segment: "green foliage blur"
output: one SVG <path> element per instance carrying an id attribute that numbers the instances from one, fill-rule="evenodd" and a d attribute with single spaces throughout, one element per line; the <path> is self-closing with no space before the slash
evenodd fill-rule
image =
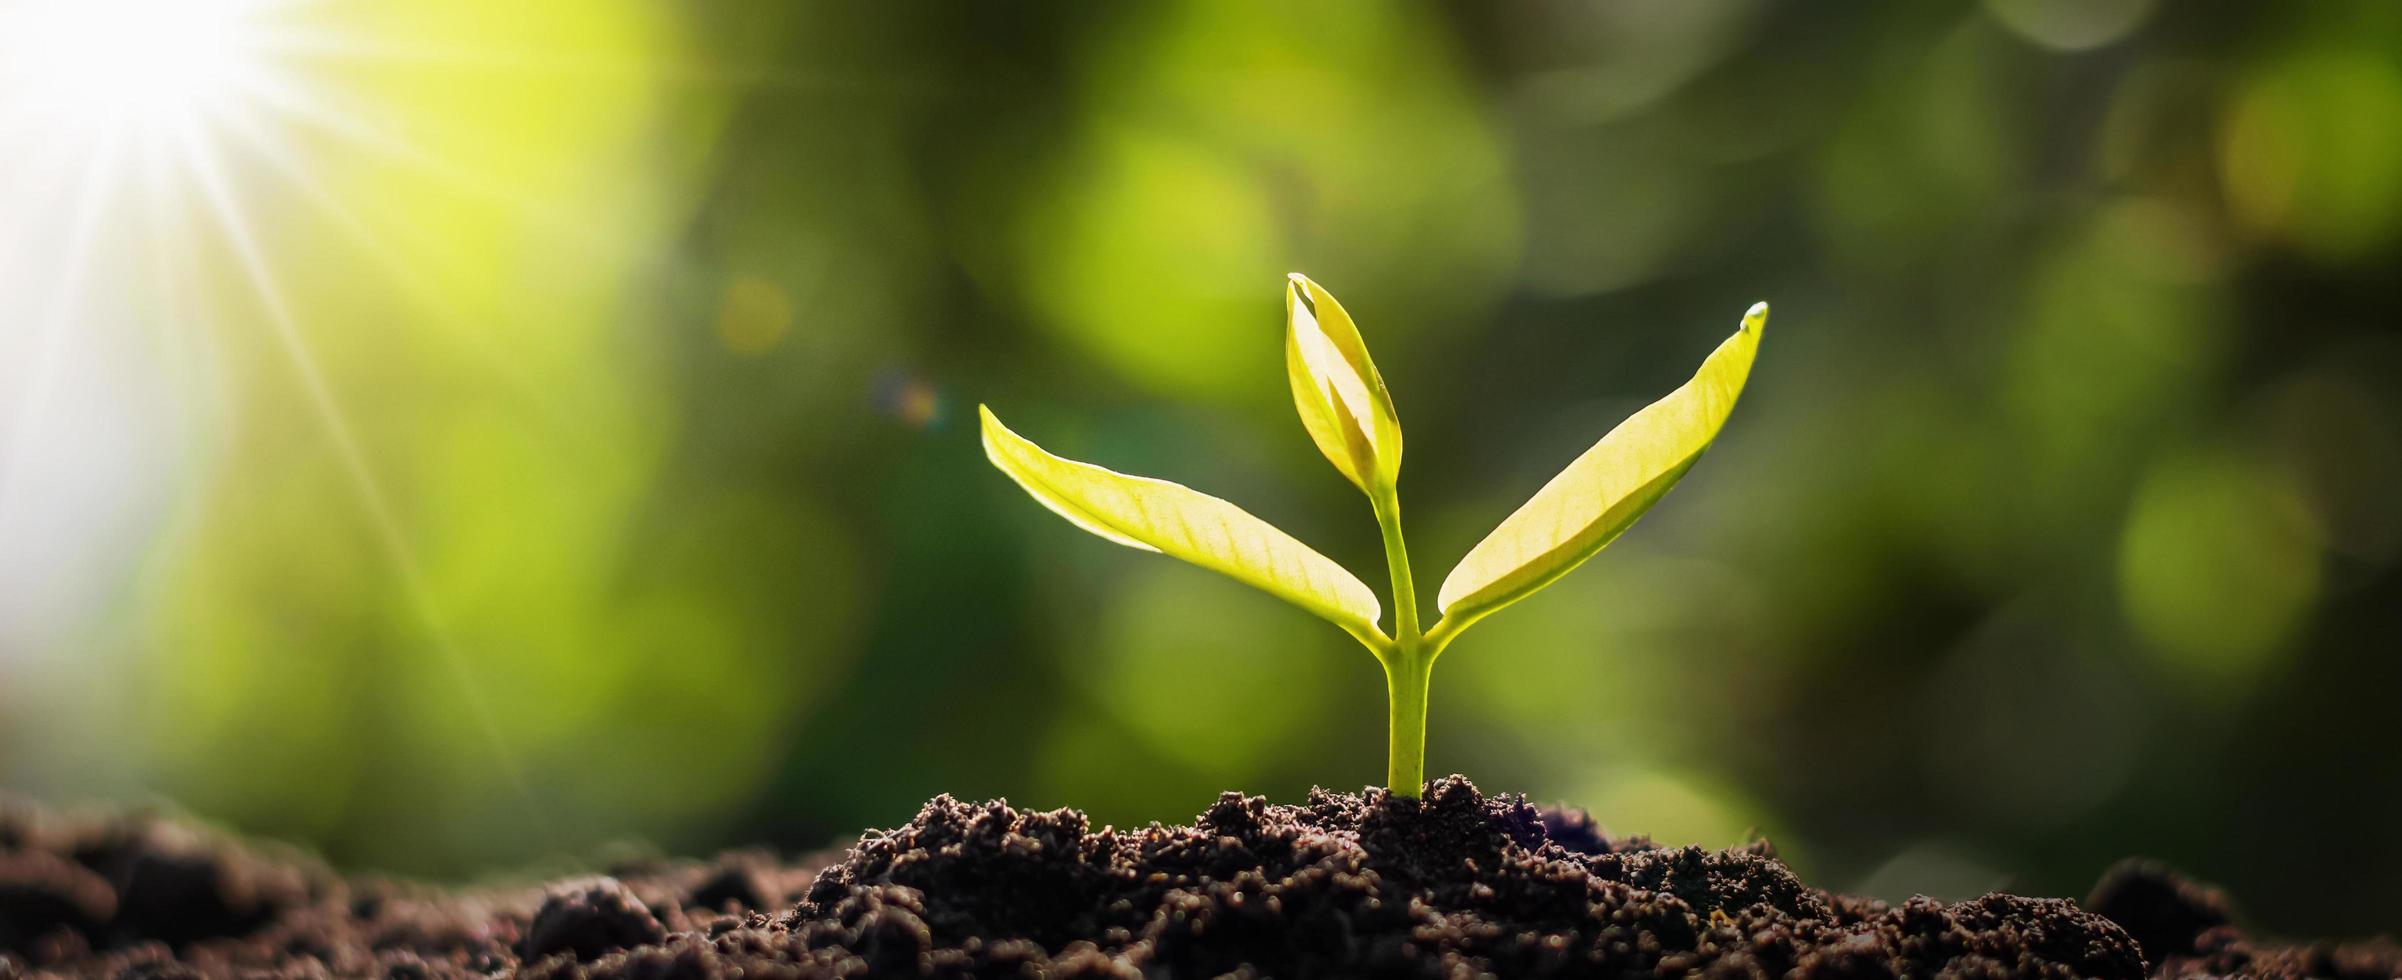
<path id="1" fill-rule="evenodd" d="M 1886 895 L 2080 894 L 2113 859 L 2141 853 L 2224 883 L 2272 929 L 2370 932 L 2402 920 L 2402 319 L 2402 6 L 1987 0 L 1983 3 L 837 4 L 443 3 L 298 6 L 308 25 L 372 42 L 306 57 L 303 75 L 369 113 L 283 124 L 283 158 L 230 145 L 223 156 L 308 371 L 204 207 L 176 208 L 166 259 L 107 279 L 143 327 L 124 355 L 171 380 L 154 472 L 107 537 L 59 556 L 102 569 L 70 616 L 0 630 L 0 788 L 49 800 L 165 801 L 248 832 L 302 840 L 341 865 L 459 879 L 600 855 L 615 840 L 686 854 L 757 841 L 803 851 L 906 820 L 933 793 L 1082 809 L 1117 825 L 1187 818 L 1227 788 L 1283 799 L 1381 780 L 1383 691 L 1377 665 L 1340 631 L 1207 572 L 1095 542 L 1028 504 L 977 449 L 973 405 L 990 401 L 1057 452 L 1230 498 L 1381 584 L 1379 537 L 1360 495 L 1313 453 L 1283 385 L 1283 274 L 1300 269 L 1342 297 L 1374 349 L 1411 440 L 1402 489 L 1423 586 L 1612 424 L 1680 382 L 1755 300 L 1773 300 L 1778 322 L 1733 422 L 1680 489 L 1588 567 L 1457 643 L 1436 668 L 1429 771 L 1588 808 L 1610 829 L 1720 846 L 1763 833 L 1814 883 Z M 28 597 L 54 566 L 20 563 L 0 587 Z"/>

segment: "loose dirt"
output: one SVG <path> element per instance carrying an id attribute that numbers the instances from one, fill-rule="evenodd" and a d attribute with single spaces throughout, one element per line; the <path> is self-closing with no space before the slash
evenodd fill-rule
<path id="1" fill-rule="evenodd" d="M 1794 877 L 1765 842 L 1718 851 L 1606 836 L 1585 813 L 1532 806 L 1453 777 L 1434 783 L 1424 801 L 1318 791 L 1298 807 L 1228 793 L 1189 825 L 1097 830 L 1077 810 L 1027 811 L 937 797 L 901 828 L 864 835 L 849 851 L 790 861 L 742 851 L 701 862 L 635 864 L 545 886 L 459 891 L 336 874 L 294 853 L 235 842 L 170 819 L 140 815 L 70 818 L 22 807 L 0 809 L 0 980 L 49 974 L 149 977 L 251 976 L 796 977 L 1636 977 L 2402 977 L 2402 949 L 2388 943 L 2295 945 L 2264 942 L 2241 931 L 2224 895 L 2150 864 L 2121 865 L 2084 902 L 1997 894 L 1954 904 L 1920 898 L 1894 905 L 1812 889 Z"/>

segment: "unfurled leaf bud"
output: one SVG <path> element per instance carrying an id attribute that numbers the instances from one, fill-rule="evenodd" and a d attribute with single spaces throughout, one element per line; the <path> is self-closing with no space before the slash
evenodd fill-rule
<path id="1" fill-rule="evenodd" d="M 1388 392 L 1351 318 L 1331 294 L 1302 274 L 1288 276 L 1287 298 L 1288 318 L 1287 357 L 1288 376 L 1302 422 L 1318 448 L 1339 471 L 1370 496 L 1392 489 L 1397 478 L 1402 453 L 1401 429 Z"/>

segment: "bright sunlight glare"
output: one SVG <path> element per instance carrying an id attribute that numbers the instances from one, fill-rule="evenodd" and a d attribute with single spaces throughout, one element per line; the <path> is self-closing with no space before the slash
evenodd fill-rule
<path id="1" fill-rule="evenodd" d="M 114 135 L 133 129 L 154 131 L 188 123 L 230 92 L 253 66 L 252 18 L 261 0 L 8 0 L 0 5 L 0 78 L 5 78 L 11 108 L 25 116 L 21 124 L 44 135 Z"/>
<path id="2" fill-rule="evenodd" d="M 257 226 L 262 204 L 296 198 L 317 203 L 347 228 L 358 220 L 312 178 L 286 130 L 314 126 L 410 163 L 419 155 L 413 148 L 358 122 L 346 102 L 295 68 L 293 55 L 341 49 L 350 39 L 304 28 L 290 15 L 313 0 L 0 0 L 0 158 L 0 259 L 57 255 L 55 273 L 46 261 L 0 262 L 0 327 L 31 324 L 24 337 L 0 336 L 0 519 L 0 557 L 36 522 L 17 517 L 35 477 L 51 475 L 36 447 L 57 442 L 48 407 L 61 397 L 59 376 L 87 326 L 128 310 L 126 282 L 164 289 L 192 280 L 201 255 L 226 255 L 253 300 L 237 318 L 263 330 L 291 368 L 319 425 L 429 642 L 452 667 L 501 767 L 530 808 L 533 797 L 431 592 L 373 466 L 317 356 Z M 162 315 L 176 322 L 212 320 L 212 311 L 188 301 Z M 0 595 L 10 591 L 10 567 L 0 561 Z M 264 174 L 284 174 L 284 186 L 261 182 Z"/>

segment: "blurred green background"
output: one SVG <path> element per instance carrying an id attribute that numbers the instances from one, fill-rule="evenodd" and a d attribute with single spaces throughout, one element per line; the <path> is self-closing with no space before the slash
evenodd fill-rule
<path id="1" fill-rule="evenodd" d="M 1227 496 L 1381 584 L 1379 540 L 1363 500 L 1309 446 L 1284 387 L 1281 275 L 1306 270 L 1358 317 L 1408 428 L 1402 488 L 1425 584 L 1610 425 L 1678 383 L 1760 298 L 1777 312 L 1745 402 L 1711 456 L 1643 524 L 1562 584 L 1469 633 L 1435 672 L 1429 770 L 1592 810 L 1611 829 L 1721 846 L 1766 833 L 1813 883 L 1880 894 L 2081 893 L 2117 857 L 2152 854 L 2227 885 L 2272 929 L 2345 934 L 2402 924 L 2402 317 L 2402 5 L 2085 2 L 1310 4 L 242 3 L 234 10 L 231 83 L 101 157 L 35 112 L 0 129 L 8 218 L 0 223 L 0 789 L 49 801 L 164 801 L 249 832 L 305 841 L 341 865 L 455 879 L 593 855 L 623 839 L 682 854 L 759 841 L 802 850 L 903 821 L 932 793 L 1081 808 L 1116 824 L 1188 818 L 1225 788 L 1296 801 L 1313 783 L 1353 790 L 1382 774 L 1382 688 L 1377 666 L 1337 629 L 1210 574 L 1091 539 L 1037 508 L 983 461 L 972 423 L 980 400 L 1054 451 Z"/>

